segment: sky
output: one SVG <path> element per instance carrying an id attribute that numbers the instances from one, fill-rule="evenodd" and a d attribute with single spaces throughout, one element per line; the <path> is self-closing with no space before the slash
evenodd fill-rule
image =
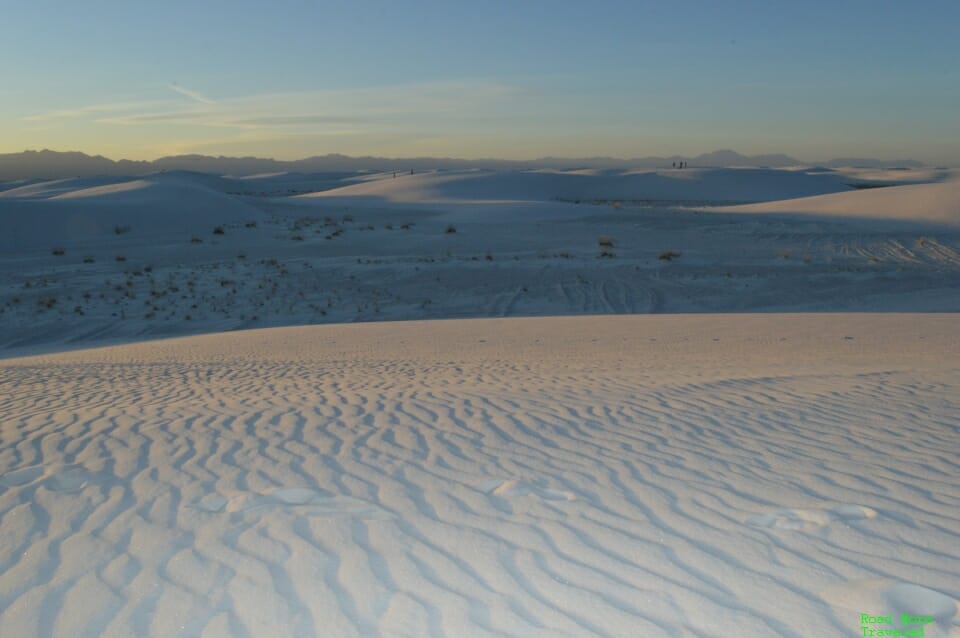
<path id="1" fill-rule="evenodd" d="M 327 154 L 527 159 L 542 157 L 692 155 L 728 147 L 747 154 L 786 153 L 808 161 L 838 157 L 875 157 L 960 166 L 960 3 L 955 0 L 894 1 L 880 0 L 508 0 L 389 0 L 84 0 L 0 0 L 0 153 L 45 148 L 140 160 L 187 153 L 291 159 Z"/>

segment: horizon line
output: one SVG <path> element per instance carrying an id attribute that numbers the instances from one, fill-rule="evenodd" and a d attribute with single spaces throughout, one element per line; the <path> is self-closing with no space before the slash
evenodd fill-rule
<path id="1" fill-rule="evenodd" d="M 36 149 L 27 148 L 22 150 L 0 153 L 0 157 L 34 153 L 52 153 L 64 155 L 73 154 L 93 158 L 101 158 L 110 162 L 153 163 L 164 159 L 187 158 L 201 158 L 218 160 L 252 160 L 285 163 L 295 163 L 312 159 L 336 157 L 353 160 L 365 160 L 412 161 L 427 160 L 473 162 L 534 163 L 540 161 L 593 161 L 604 160 L 622 162 L 662 160 L 668 161 L 694 159 L 725 153 L 731 153 L 746 159 L 767 158 L 780 158 L 793 161 L 800 165 L 814 166 L 821 163 L 828 163 L 840 160 L 863 160 L 890 164 L 909 163 L 932 167 L 949 165 L 937 165 L 911 158 L 902 158 L 888 159 L 877 157 L 838 156 L 812 161 L 805 160 L 784 152 L 774 152 L 747 154 L 728 148 L 722 148 L 691 155 L 676 154 L 672 155 L 656 155 L 621 157 L 607 155 L 571 156 L 542 156 L 526 159 L 514 159 L 490 157 L 429 156 L 350 155 L 336 152 L 304 156 L 294 159 L 282 159 L 252 155 L 212 155 L 200 153 L 186 153 L 174 155 L 163 155 L 150 159 L 131 159 L 124 157 L 117 159 L 98 153 L 93 154 L 80 150 L 61 151 L 48 148 Z"/>

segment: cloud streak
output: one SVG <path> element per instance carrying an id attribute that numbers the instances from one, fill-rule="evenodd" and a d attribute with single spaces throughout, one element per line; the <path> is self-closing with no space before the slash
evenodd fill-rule
<path id="1" fill-rule="evenodd" d="M 162 103 L 154 101 L 142 101 L 140 102 L 123 102 L 92 105 L 69 109 L 61 109 L 28 115 L 20 118 L 24 121 L 38 122 L 80 118 L 87 116 L 96 116 L 107 113 L 124 112 L 154 108 Z"/>
<path id="2" fill-rule="evenodd" d="M 544 96 L 524 87 L 479 81 L 462 81 L 256 94 L 212 100 L 197 92 L 175 85 L 154 86 L 159 98 L 150 102 L 94 104 L 30 115 L 34 123 L 49 121 L 61 126 L 64 134 L 80 137 L 114 135 L 109 128 L 120 127 L 130 129 L 119 137 L 138 140 L 138 144 L 165 149 L 173 143 L 185 152 L 197 152 L 206 147 L 264 149 L 289 149 L 282 153 L 334 147 L 345 152 L 377 152 L 383 146 L 420 148 L 426 138 L 446 140 L 467 134 L 475 142 L 490 137 L 514 135 L 540 127 L 547 113 L 537 101 Z M 329 142 L 349 138 L 351 142 Z"/>
<path id="3" fill-rule="evenodd" d="M 125 112 L 111 111 L 108 116 L 95 118 L 95 122 L 108 125 L 143 126 L 164 124 L 218 128 L 255 129 L 282 129 L 301 128 L 305 131 L 315 131 L 330 127 L 360 127 L 369 129 L 412 126 L 418 123 L 434 125 L 450 122 L 470 123 L 488 119 L 494 114 L 518 113 L 517 105 L 523 98 L 523 91 L 514 87 L 481 83 L 440 83 L 334 90 L 308 91 L 252 95 L 216 101 L 210 100 L 198 93 L 177 87 L 175 92 L 190 96 L 194 103 L 167 101 L 147 109 L 130 109 Z M 90 113 L 97 113 L 96 107 L 90 107 Z"/>
<path id="4" fill-rule="evenodd" d="M 215 101 L 198 92 L 181 86 L 174 83 L 167 86 L 169 89 L 179 94 L 187 97 L 197 102 L 205 104 L 215 104 Z"/>

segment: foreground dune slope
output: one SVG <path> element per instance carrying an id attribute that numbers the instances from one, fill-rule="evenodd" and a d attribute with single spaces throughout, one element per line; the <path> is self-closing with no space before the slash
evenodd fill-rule
<path id="1" fill-rule="evenodd" d="M 960 426 L 960 324 L 958 315 L 873 315 L 725 315 L 501 319 L 320 326 L 236 332 L 1 361 L 0 377 L 0 627 L 16 636 L 220 636 L 483 635 L 860 636 L 860 613 L 926 615 L 925 636 L 956 636 L 960 534 Z"/>

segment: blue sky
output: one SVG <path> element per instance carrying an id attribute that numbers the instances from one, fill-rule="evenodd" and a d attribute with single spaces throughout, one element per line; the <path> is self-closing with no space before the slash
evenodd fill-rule
<path id="1" fill-rule="evenodd" d="M 4 0 L 0 32 L 0 153 L 45 147 L 140 159 L 183 153 L 269 156 L 288 159 L 335 152 L 356 155 L 535 158 L 541 156 L 693 154 L 728 147 L 747 153 L 786 152 L 808 161 L 843 156 L 910 157 L 934 163 L 960 164 L 960 1 L 839 0 L 818 2 L 723 0 L 616 1 L 516 0 L 510 2 L 294 0 L 259 1 Z"/>

